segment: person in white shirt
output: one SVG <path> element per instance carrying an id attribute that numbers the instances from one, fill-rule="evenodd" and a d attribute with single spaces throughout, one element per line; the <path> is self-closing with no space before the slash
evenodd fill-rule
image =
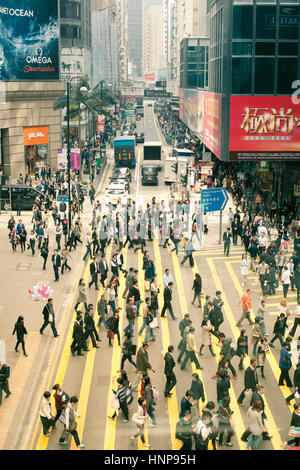
<path id="1" fill-rule="evenodd" d="M 287 266 L 285 266 L 284 269 L 284 271 L 281 278 L 283 286 L 283 294 L 286 299 L 287 296 L 288 289 L 289 287 L 291 274 Z"/>
<path id="2" fill-rule="evenodd" d="M 171 274 L 169 269 L 167 269 L 169 268 L 165 269 L 165 274 L 163 275 L 163 279 L 164 287 L 168 287 L 169 282 L 173 282 L 173 279 L 172 274 Z"/>
<path id="3" fill-rule="evenodd" d="M 49 437 L 50 436 L 49 429 L 55 425 L 55 422 L 53 417 L 51 414 L 51 405 L 50 401 L 51 397 L 51 393 L 47 391 L 43 394 L 43 399 L 40 406 L 39 414 L 40 416 L 43 429 L 43 433 L 45 437 Z"/>
<path id="4" fill-rule="evenodd" d="M 294 291 L 294 286 L 295 288 L 294 281 L 294 265 L 293 258 L 290 258 L 288 263 L 287 264 L 287 268 L 289 269 L 291 276 L 290 278 L 292 291 Z"/>
<path id="5" fill-rule="evenodd" d="M 209 426 L 208 426 L 211 420 L 211 417 L 209 413 L 203 413 L 203 415 L 201 419 L 197 422 L 194 428 L 196 443 L 196 450 L 207 450 L 208 448 L 209 439 L 211 432 L 211 430 Z"/>
<path id="6" fill-rule="evenodd" d="M 92 243 L 91 233 L 89 232 L 86 237 L 86 247 L 87 249 L 85 254 L 83 258 L 84 261 L 86 261 L 86 259 L 88 256 L 89 255 L 91 260 L 93 258 L 92 255 L 91 247 Z"/>
<path id="7" fill-rule="evenodd" d="M 264 252 L 266 250 L 266 246 L 268 241 L 267 237 L 264 232 L 261 232 L 260 236 L 258 237 L 258 241 L 259 249 L 260 253 Z"/>

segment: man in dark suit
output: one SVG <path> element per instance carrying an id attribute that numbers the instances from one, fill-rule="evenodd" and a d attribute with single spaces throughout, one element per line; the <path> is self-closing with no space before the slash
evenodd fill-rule
<path id="1" fill-rule="evenodd" d="M 233 243 L 235 247 L 237 244 L 238 235 L 240 235 L 240 231 L 241 225 L 237 217 L 234 217 L 234 219 L 231 225 L 232 233 Z"/>
<path id="2" fill-rule="evenodd" d="M 101 283 L 104 288 L 105 286 L 105 280 L 107 279 L 108 267 L 107 262 L 105 256 L 106 255 L 103 255 L 99 263 L 99 272 L 101 277 L 100 279 L 100 283 Z"/>
<path id="3" fill-rule="evenodd" d="M 230 230 L 229 226 L 226 230 L 227 231 L 223 233 L 224 251 L 224 255 L 225 253 L 228 257 L 229 255 L 229 253 L 231 241 L 232 235 L 230 231 Z"/>
<path id="4" fill-rule="evenodd" d="M 183 398 L 182 397 L 181 404 L 181 410 L 179 416 L 179 418 L 183 418 L 186 414 L 187 412 L 191 412 L 192 411 L 193 401 L 193 396 L 191 390 L 188 390 Z"/>
<path id="5" fill-rule="evenodd" d="M 244 388 L 239 397 L 237 401 L 238 401 L 239 406 L 243 406 L 243 401 L 245 397 L 245 393 L 246 391 L 250 391 L 255 392 L 258 384 L 258 380 L 256 368 L 257 364 L 256 359 L 251 359 L 250 362 L 250 366 L 246 369 L 244 377 Z"/>
<path id="6" fill-rule="evenodd" d="M 93 316 L 93 306 L 90 304 L 88 307 L 88 311 L 86 312 L 84 320 L 85 324 L 85 333 L 84 338 L 85 342 L 90 336 L 94 348 L 100 348 L 97 345 L 96 341 L 100 341 L 98 334 L 95 327 L 95 324 Z"/>
<path id="7" fill-rule="evenodd" d="M 80 311 L 77 311 L 77 316 L 73 326 L 73 341 L 70 347 L 72 355 L 75 356 L 75 351 L 77 351 L 77 356 L 82 356 L 82 347 L 83 349 L 85 343 L 84 340 L 84 335 L 83 326 L 81 321 L 82 319 L 82 315 Z"/>
<path id="8" fill-rule="evenodd" d="M 172 294 L 173 282 L 170 281 L 166 287 L 164 289 L 164 303 L 163 308 L 161 313 L 161 317 L 165 318 L 165 313 L 166 309 L 168 309 L 173 320 L 176 320 L 176 317 L 174 315 L 172 306 L 171 302 L 172 298 Z"/>
<path id="9" fill-rule="evenodd" d="M 174 359 L 172 355 L 174 352 L 174 348 L 171 344 L 168 348 L 168 352 L 165 354 L 164 359 L 165 362 L 164 373 L 166 376 L 166 382 L 164 395 L 168 398 L 172 396 L 172 395 L 171 391 L 176 384 L 177 382 L 175 374 L 173 370 L 176 364 Z"/>
<path id="10" fill-rule="evenodd" d="M 90 270 L 91 278 L 92 278 L 90 282 L 89 283 L 89 289 L 94 283 L 95 285 L 95 289 L 98 290 L 99 290 L 98 285 L 98 271 L 99 267 L 98 264 L 97 257 L 95 257 L 94 256 L 93 261 L 90 265 Z"/>
<path id="11" fill-rule="evenodd" d="M 55 276 L 55 280 L 53 281 L 57 282 L 59 279 L 59 269 L 61 266 L 61 257 L 59 254 L 57 248 L 56 250 L 55 248 L 54 253 L 52 256 L 52 262 Z"/>
<path id="12" fill-rule="evenodd" d="M 40 330 L 40 334 L 43 334 L 43 331 L 47 326 L 49 323 L 55 337 L 59 336 L 56 329 L 55 322 L 55 316 L 53 306 L 53 299 L 49 298 L 43 310 L 44 322 Z"/>

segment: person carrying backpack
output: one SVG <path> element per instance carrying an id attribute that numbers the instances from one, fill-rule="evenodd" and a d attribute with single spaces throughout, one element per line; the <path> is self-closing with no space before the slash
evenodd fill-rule
<path id="1" fill-rule="evenodd" d="M 209 440 L 211 434 L 211 430 L 209 426 L 209 424 L 211 420 L 211 415 L 208 413 L 203 413 L 202 418 L 198 420 L 194 428 L 195 435 L 194 433 L 196 450 L 208 450 L 208 446 Z"/>

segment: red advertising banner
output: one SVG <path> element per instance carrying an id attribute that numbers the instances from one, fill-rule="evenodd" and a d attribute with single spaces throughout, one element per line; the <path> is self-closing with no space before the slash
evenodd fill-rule
<path id="1" fill-rule="evenodd" d="M 146 81 L 150 81 L 155 82 L 155 73 L 147 73 L 149 74 L 145 74 L 145 79 Z"/>
<path id="2" fill-rule="evenodd" d="M 221 153 L 221 95 L 213 93 L 204 93 L 204 111 L 203 134 L 203 141 L 206 146 L 220 159 Z"/>
<path id="3" fill-rule="evenodd" d="M 230 160 L 251 160 L 255 159 L 270 160 L 295 160 L 300 158 L 300 104 L 293 104 L 290 96 L 232 96 L 230 108 Z"/>
<path id="4" fill-rule="evenodd" d="M 105 131 L 105 116 L 103 115 L 98 115 L 97 122 L 97 133 L 104 133 Z"/>

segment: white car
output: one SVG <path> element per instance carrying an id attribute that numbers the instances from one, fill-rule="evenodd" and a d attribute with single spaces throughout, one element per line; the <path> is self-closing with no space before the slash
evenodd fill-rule
<path id="1" fill-rule="evenodd" d="M 127 201 L 128 193 L 124 184 L 119 184 L 111 183 L 108 187 L 106 191 L 106 204 L 109 204 L 116 205 L 120 202 L 124 204 L 125 201 Z"/>

